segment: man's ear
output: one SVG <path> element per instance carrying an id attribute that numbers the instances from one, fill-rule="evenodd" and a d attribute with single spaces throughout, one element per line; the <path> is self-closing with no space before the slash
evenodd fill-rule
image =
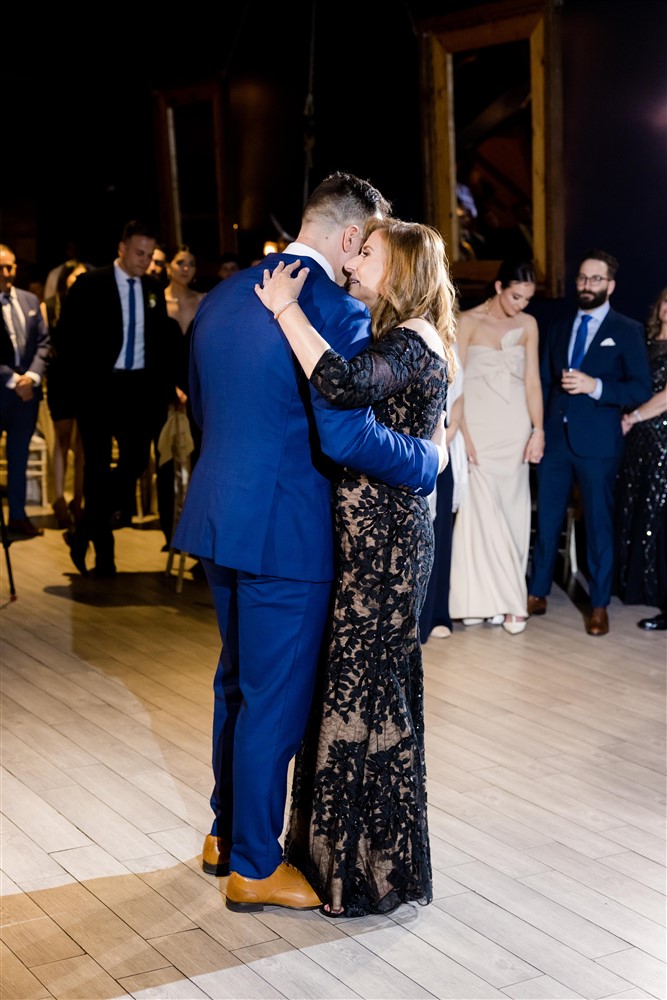
<path id="1" fill-rule="evenodd" d="M 346 253 L 349 253 L 352 248 L 357 237 L 360 231 L 358 225 L 352 224 L 344 229 L 343 240 L 343 248 Z"/>
<path id="2" fill-rule="evenodd" d="M 607 289 L 607 299 L 609 299 L 614 292 L 616 283 L 614 279 L 612 279 L 608 282 Z"/>

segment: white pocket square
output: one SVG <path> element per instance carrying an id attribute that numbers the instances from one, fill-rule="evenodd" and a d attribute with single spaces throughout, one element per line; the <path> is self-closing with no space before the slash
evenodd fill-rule
<path id="1" fill-rule="evenodd" d="M 616 346 L 615 341 L 611 338 L 609 337 L 607 338 L 601 342 L 600 346 L 603 347 Z"/>

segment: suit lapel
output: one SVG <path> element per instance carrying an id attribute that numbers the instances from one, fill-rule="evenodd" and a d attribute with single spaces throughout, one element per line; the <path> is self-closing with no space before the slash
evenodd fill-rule
<path id="1" fill-rule="evenodd" d="M 147 285 L 148 283 L 144 275 L 141 280 L 141 285 L 144 316 L 144 364 L 147 369 L 150 368 L 152 361 L 152 346 L 154 330 L 153 313 L 150 302 L 152 290 Z"/>
<path id="2" fill-rule="evenodd" d="M 613 326 L 613 310 L 610 309 L 600 325 L 587 350 L 582 365 L 582 369 L 586 370 L 584 366 L 590 361 L 601 346 L 602 342 L 610 336 L 610 330 Z"/>
<path id="3" fill-rule="evenodd" d="M 6 327 L 1 309 L 0 312 L 0 364 L 5 365 L 13 369 L 15 365 L 15 354 L 10 335 Z"/>
<path id="4" fill-rule="evenodd" d="M 562 321 L 561 329 L 556 339 L 556 344 L 554 354 L 554 362 L 555 374 L 560 382 L 560 374 L 562 370 L 568 367 L 568 358 L 569 344 L 572 328 L 573 320 L 570 318 Z"/>

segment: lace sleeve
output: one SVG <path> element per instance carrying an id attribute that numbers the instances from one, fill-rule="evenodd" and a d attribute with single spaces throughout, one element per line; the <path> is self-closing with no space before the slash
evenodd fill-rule
<path id="1" fill-rule="evenodd" d="M 328 401 L 335 406 L 343 408 L 353 408 L 367 406 L 404 390 L 430 361 L 431 352 L 420 336 L 413 331 L 402 327 L 391 332 L 349 361 L 330 349 L 324 352 L 310 376 L 310 380 L 315 389 Z"/>

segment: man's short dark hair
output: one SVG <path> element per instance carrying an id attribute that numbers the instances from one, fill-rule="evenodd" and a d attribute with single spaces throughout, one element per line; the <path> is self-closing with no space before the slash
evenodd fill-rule
<path id="1" fill-rule="evenodd" d="M 137 235 L 153 239 L 157 241 L 158 237 L 155 227 L 143 220 L 134 219 L 129 221 L 125 224 L 121 238 L 121 242 L 126 242 L 134 236 Z"/>
<path id="2" fill-rule="evenodd" d="M 580 268 L 584 261 L 590 259 L 600 261 L 606 264 L 608 271 L 608 275 L 610 280 L 614 279 L 619 267 L 619 262 L 612 254 L 598 248 L 594 248 L 585 252 L 581 257 L 578 266 Z"/>
<path id="3" fill-rule="evenodd" d="M 318 184 L 308 199 L 304 208 L 303 216 L 306 220 L 312 215 L 329 215 L 334 222 L 344 224 L 352 219 L 364 220 L 376 215 L 386 216 L 391 214 L 391 205 L 378 190 L 368 181 L 351 174 L 339 171 L 331 174 Z"/>

